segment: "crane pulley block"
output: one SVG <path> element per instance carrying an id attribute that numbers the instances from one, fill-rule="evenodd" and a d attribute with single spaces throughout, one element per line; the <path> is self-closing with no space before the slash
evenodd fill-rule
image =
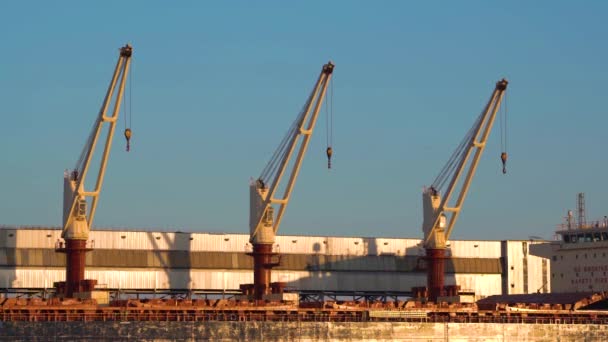
<path id="1" fill-rule="evenodd" d="M 127 152 L 130 151 L 130 140 L 132 135 L 132 131 L 130 128 L 126 128 L 124 132 L 124 135 L 126 139 L 126 150 Z"/>
<path id="2" fill-rule="evenodd" d="M 331 160 L 333 152 L 333 150 L 331 146 L 329 146 L 328 148 L 327 146 L 326 153 L 328 161 L 328 169 L 331 169 Z"/>

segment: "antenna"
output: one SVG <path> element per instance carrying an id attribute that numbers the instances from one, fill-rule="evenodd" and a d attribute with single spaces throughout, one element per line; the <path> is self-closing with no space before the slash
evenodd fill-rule
<path id="1" fill-rule="evenodd" d="M 585 204 L 585 197 L 584 193 L 579 193 L 578 196 L 578 219 L 579 229 L 586 227 L 586 223 Z"/>

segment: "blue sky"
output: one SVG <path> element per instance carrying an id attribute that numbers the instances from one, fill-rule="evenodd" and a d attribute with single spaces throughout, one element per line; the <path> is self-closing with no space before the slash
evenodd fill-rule
<path id="1" fill-rule="evenodd" d="M 122 137 L 116 136 L 94 225 L 102 227 L 158 228 L 194 231 L 248 232 L 248 178 L 258 176 L 307 97 L 322 65 L 330 59 L 336 63 L 334 82 L 334 169 L 327 171 L 325 155 L 325 115 L 321 116 L 279 234 L 421 237 L 421 187 L 430 184 L 484 106 L 498 78 L 509 78 L 508 111 L 509 174 L 501 175 L 499 128 L 495 126 L 452 238 L 467 239 L 524 239 L 533 234 L 549 238 L 567 209 L 574 209 L 578 192 L 586 192 L 588 220 L 607 214 L 608 183 L 604 174 L 608 163 L 605 154 L 607 118 L 604 102 L 608 75 L 605 19 L 608 5 L 604 2 L 526 1 L 408 2 L 404 1 L 198 2 L 119 1 L 89 2 L 21 2 L 0 2 L 0 29 L 3 45 L 0 57 L 0 100 L 3 120 L 0 126 L 0 151 L 3 162 L 0 172 L 0 223 L 15 225 L 60 225 L 63 169 L 74 166 L 102 100 L 120 47 L 128 41 L 134 46 L 133 73 L 133 151 L 126 154 Z"/>

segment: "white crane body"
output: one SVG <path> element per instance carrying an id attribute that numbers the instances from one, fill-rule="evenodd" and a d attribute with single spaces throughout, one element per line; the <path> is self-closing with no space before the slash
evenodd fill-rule
<path id="1" fill-rule="evenodd" d="M 261 177 L 254 181 L 250 182 L 250 243 L 272 244 L 275 240 L 275 236 L 278 230 L 298 175 L 324 99 L 328 85 L 331 79 L 334 65 L 330 62 L 325 65 L 303 110 L 294 124 L 296 126 L 284 140 L 286 144 L 282 154 L 275 153 L 279 158 L 270 162 L 278 166 L 270 180 L 270 187 Z M 277 198 L 277 191 L 286 172 L 291 159 L 297 147 L 298 152 L 289 174 L 289 178 L 282 195 Z M 273 205 L 278 205 L 278 212 L 275 218 Z"/>
<path id="2" fill-rule="evenodd" d="M 262 300 L 264 295 L 269 294 L 272 267 L 279 265 L 280 261 L 272 261 L 272 257 L 276 255 L 273 251 L 273 245 L 286 208 L 288 204 L 319 114 L 332 74 L 334 65 L 330 62 L 323 66 L 321 73 L 304 107 L 288 131 L 259 178 L 250 182 L 250 215 L 249 219 L 250 241 L 253 247 L 251 255 L 254 259 L 254 275 L 253 294 L 255 299 Z M 286 173 L 290 176 L 285 184 L 282 193 L 278 190 Z M 295 154 L 295 160 L 291 160 Z"/>
<path id="3" fill-rule="evenodd" d="M 476 124 L 472 129 L 474 134 L 470 134 L 464 153 L 459 160 L 443 198 L 439 190 L 433 186 L 423 189 L 423 210 L 424 218 L 422 228 L 425 235 L 424 246 L 430 248 L 444 248 L 456 222 L 469 189 L 481 156 L 484 150 L 508 83 L 505 79 L 498 82 L 493 93 Z M 450 200 L 457 193 L 458 197 L 453 205 L 449 206 Z M 464 182 L 459 189 L 457 185 L 464 173 Z M 472 160 L 468 164 L 470 155 L 475 152 Z"/>
<path id="4" fill-rule="evenodd" d="M 129 44 L 120 49 L 120 56 L 116 65 L 112 79 L 92 131 L 81 155 L 80 165 L 74 169 L 64 173 L 64 193 L 63 228 L 62 235 L 63 239 L 87 240 L 95 214 L 99 196 L 102 186 L 118 117 L 124 93 L 125 85 L 131 62 L 132 48 Z M 91 161 L 105 123 L 109 125 L 99 167 L 95 186 L 92 191 L 85 191 L 85 181 L 90 169 Z M 110 103 L 115 95 L 115 100 L 111 115 L 107 115 Z M 92 198 L 88 214 L 86 197 Z M 114 94 L 119 79 L 118 94 Z"/>
<path id="5" fill-rule="evenodd" d="M 102 186 L 118 117 L 120 112 L 125 86 L 130 67 L 132 52 L 132 47 L 128 44 L 120 49 L 120 55 L 104 100 L 93 127 L 75 168 L 64 172 L 63 215 L 63 224 L 62 237 L 65 241 L 65 248 L 62 242 L 57 245 L 56 252 L 66 253 L 66 281 L 55 283 L 57 293 L 66 297 L 72 297 L 75 293 L 92 291 L 97 280 L 85 280 L 85 253 L 92 250 L 86 246 L 95 215 L 99 196 Z M 86 190 L 85 184 L 90 168 L 94 153 L 103 129 L 108 124 L 106 139 L 100 159 L 95 186 L 92 190 Z M 113 99 L 114 103 L 110 115 L 107 114 Z M 88 197 L 92 199 L 90 205 L 86 202 Z"/>
<path id="6" fill-rule="evenodd" d="M 424 234 L 423 246 L 426 250 L 427 268 L 427 286 L 430 300 L 435 301 L 442 294 L 444 279 L 444 267 L 445 251 L 449 237 L 458 218 L 469 189 L 481 156 L 484 150 L 494 122 L 508 84 L 507 80 L 503 79 L 498 82 L 486 106 L 471 129 L 465 137 L 435 181 L 433 185 L 423 190 L 423 219 L 422 230 Z M 440 189 L 449 178 L 449 183 L 442 198 Z M 503 165 L 506 161 L 506 153 L 502 153 Z M 456 201 L 452 204 L 451 199 L 457 194 Z"/>

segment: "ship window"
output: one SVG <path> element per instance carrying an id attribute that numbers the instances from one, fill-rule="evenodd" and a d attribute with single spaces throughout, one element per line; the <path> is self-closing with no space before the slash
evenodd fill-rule
<path id="1" fill-rule="evenodd" d="M 570 243 L 570 236 L 568 235 L 564 235 L 563 238 L 565 243 Z"/>
<path id="2" fill-rule="evenodd" d="M 561 275 L 561 278 L 563 278 L 563 273 L 559 274 Z"/>
<path id="3" fill-rule="evenodd" d="M 606 241 L 607 239 L 608 241 L 608 232 L 603 232 L 601 233 L 602 235 L 602 240 Z"/>
<path id="4" fill-rule="evenodd" d="M 571 243 L 575 243 L 579 240 L 578 239 L 576 235 L 571 235 Z"/>
<path id="5" fill-rule="evenodd" d="M 586 260 L 587 257 L 587 254 L 585 252 L 584 256 Z"/>
<path id="6" fill-rule="evenodd" d="M 552 278 L 556 277 L 555 276 L 555 273 L 552 273 Z"/>
<path id="7" fill-rule="evenodd" d="M 557 256 L 553 256 L 553 261 L 557 261 Z"/>
<path id="8" fill-rule="evenodd" d="M 594 272 L 591 272 L 590 275 L 593 276 L 594 274 Z"/>
<path id="9" fill-rule="evenodd" d="M 601 235 L 598 231 L 598 233 L 594 233 L 594 241 L 601 241 Z"/>
<path id="10" fill-rule="evenodd" d="M 596 253 L 595 254 L 594 252 L 593 257 L 596 258 Z"/>
<path id="11" fill-rule="evenodd" d="M 578 253 L 576 256 L 576 259 L 578 259 Z"/>
<path id="12" fill-rule="evenodd" d="M 606 257 L 606 253 L 604 252 L 602 256 L 605 257 Z"/>
<path id="13" fill-rule="evenodd" d="M 588 242 L 592 242 L 593 240 L 592 234 L 591 233 L 587 233 L 586 235 L 585 233 L 585 240 L 583 241 Z"/>
<path id="14" fill-rule="evenodd" d="M 564 255 L 560 256 L 560 260 L 563 260 L 563 256 Z"/>

